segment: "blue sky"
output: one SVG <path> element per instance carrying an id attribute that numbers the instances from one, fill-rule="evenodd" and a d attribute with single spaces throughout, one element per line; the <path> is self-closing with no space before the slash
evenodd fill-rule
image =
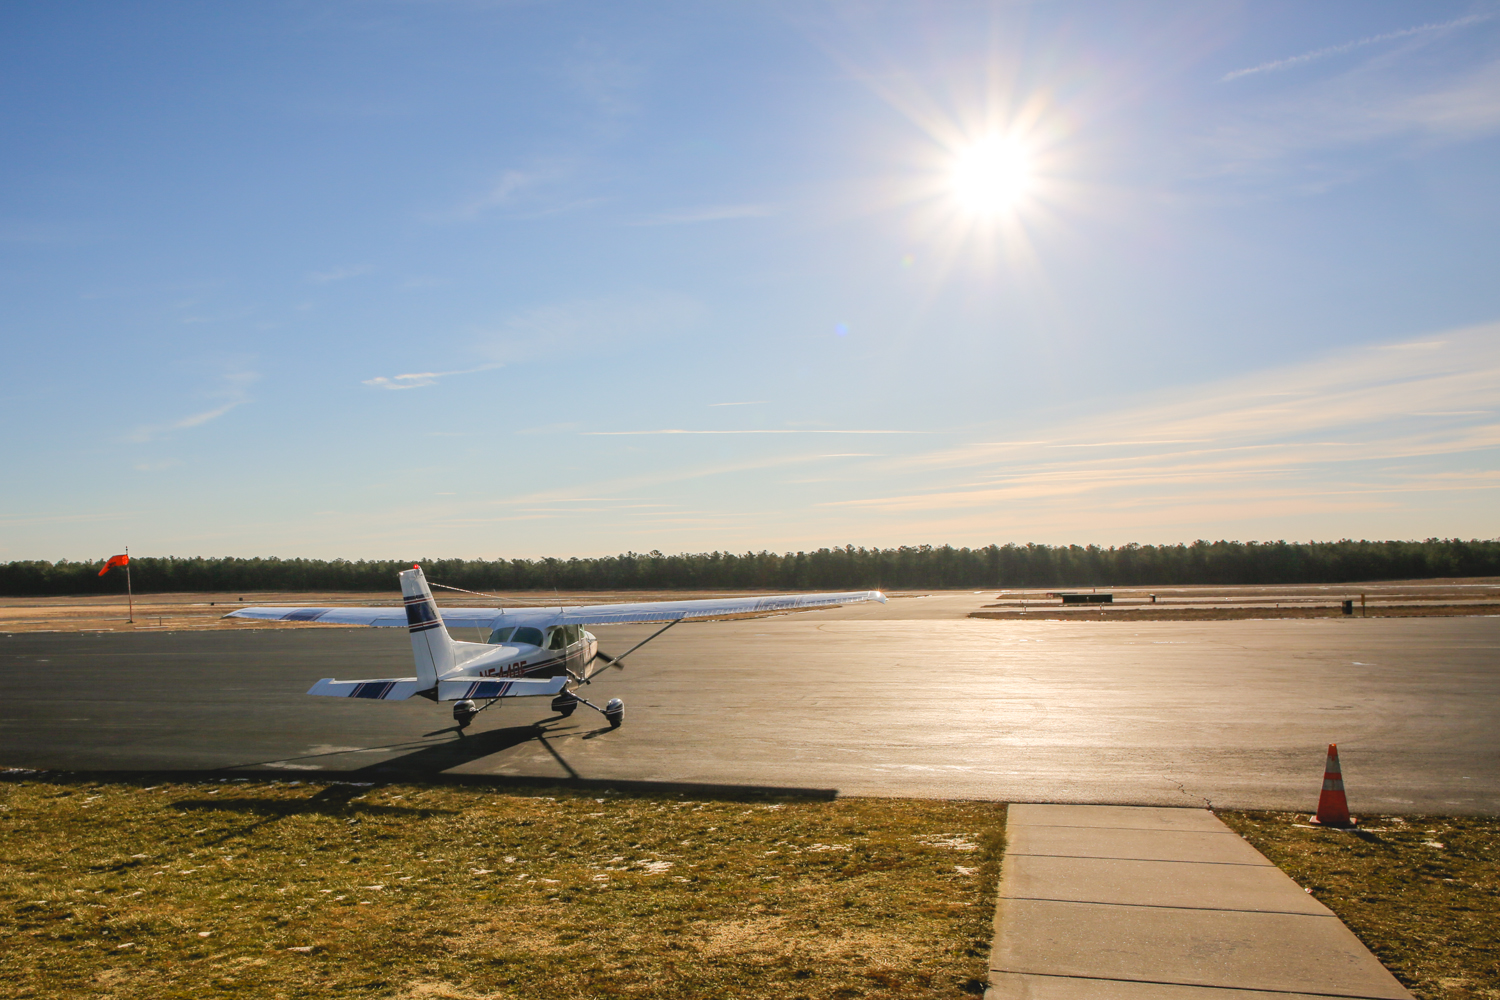
<path id="1" fill-rule="evenodd" d="M 0 559 L 146 554 L 506 557 L 865 545 L 1500 535 L 1500 5 L 1493 3 L 510 3 L 362 0 L 353 2 L 6 4 L 0 15 L 0 334 L 6 345 Z M 957 178 L 999 176 L 974 150 L 1000 150 L 1009 181 L 977 201 Z"/>

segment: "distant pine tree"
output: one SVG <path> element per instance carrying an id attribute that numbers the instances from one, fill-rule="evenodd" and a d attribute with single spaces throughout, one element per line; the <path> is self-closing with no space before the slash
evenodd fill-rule
<path id="1" fill-rule="evenodd" d="M 906 546 L 888 549 L 847 546 L 789 553 L 627 553 L 613 557 L 474 560 L 420 560 L 432 580 L 476 591 L 759 590 L 920 589 L 1336 583 L 1399 579 L 1500 576 L 1500 540 L 1430 539 L 1422 541 L 1252 542 L 1196 541 L 1188 545 L 1061 546 L 1005 544 L 973 548 Z M 135 592 L 393 591 L 396 572 L 409 566 L 410 560 L 326 560 L 265 558 L 145 557 L 131 556 Z M 119 583 L 98 575 L 103 562 L 21 561 L 0 564 L 0 595 L 15 597 L 114 593 Z"/>

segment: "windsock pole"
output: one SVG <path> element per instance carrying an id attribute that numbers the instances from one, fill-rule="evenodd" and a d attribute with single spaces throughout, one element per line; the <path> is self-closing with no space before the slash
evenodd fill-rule
<path id="1" fill-rule="evenodd" d="M 127 577 L 128 617 L 127 623 L 133 623 L 133 592 L 131 583 L 128 545 L 125 549 L 126 560 L 125 565 Z"/>
<path id="2" fill-rule="evenodd" d="M 1358 820 L 1350 816 L 1341 771 L 1336 744 L 1329 744 L 1324 778 L 1316 815 L 1310 818 L 1310 823 L 1333 827 L 1350 827 L 1355 825 Z"/>

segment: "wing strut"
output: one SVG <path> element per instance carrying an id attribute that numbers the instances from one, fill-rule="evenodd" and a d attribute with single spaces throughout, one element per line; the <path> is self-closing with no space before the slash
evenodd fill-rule
<path id="1" fill-rule="evenodd" d="M 596 652 L 594 659 L 603 661 L 606 666 L 588 672 L 581 678 L 574 678 L 583 684 L 590 684 L 592 678 L 609 666 L 619 667 L 624 659 L 683 620 L 681 617 L 672 621 L 616 658 L 602 652 Z"/>

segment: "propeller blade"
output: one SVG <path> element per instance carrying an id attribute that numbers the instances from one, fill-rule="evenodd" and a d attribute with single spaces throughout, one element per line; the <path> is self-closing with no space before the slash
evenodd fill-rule
<path id="1" fill-rule="evenodd" d="M 590 662 L 594 659 L 602 660 L 605 664 L 623 670 L 623 660 L 634 652 L 682 621 L 681 617 L 670 621 L 664 626 L 645 639 L 633 646 L 618 657 L 612 656 L 596 648 L 594 655 Z M 597 675 L 598 671 L 590 671 L 585 678 L 585 683 L 593 676 Z"/>

